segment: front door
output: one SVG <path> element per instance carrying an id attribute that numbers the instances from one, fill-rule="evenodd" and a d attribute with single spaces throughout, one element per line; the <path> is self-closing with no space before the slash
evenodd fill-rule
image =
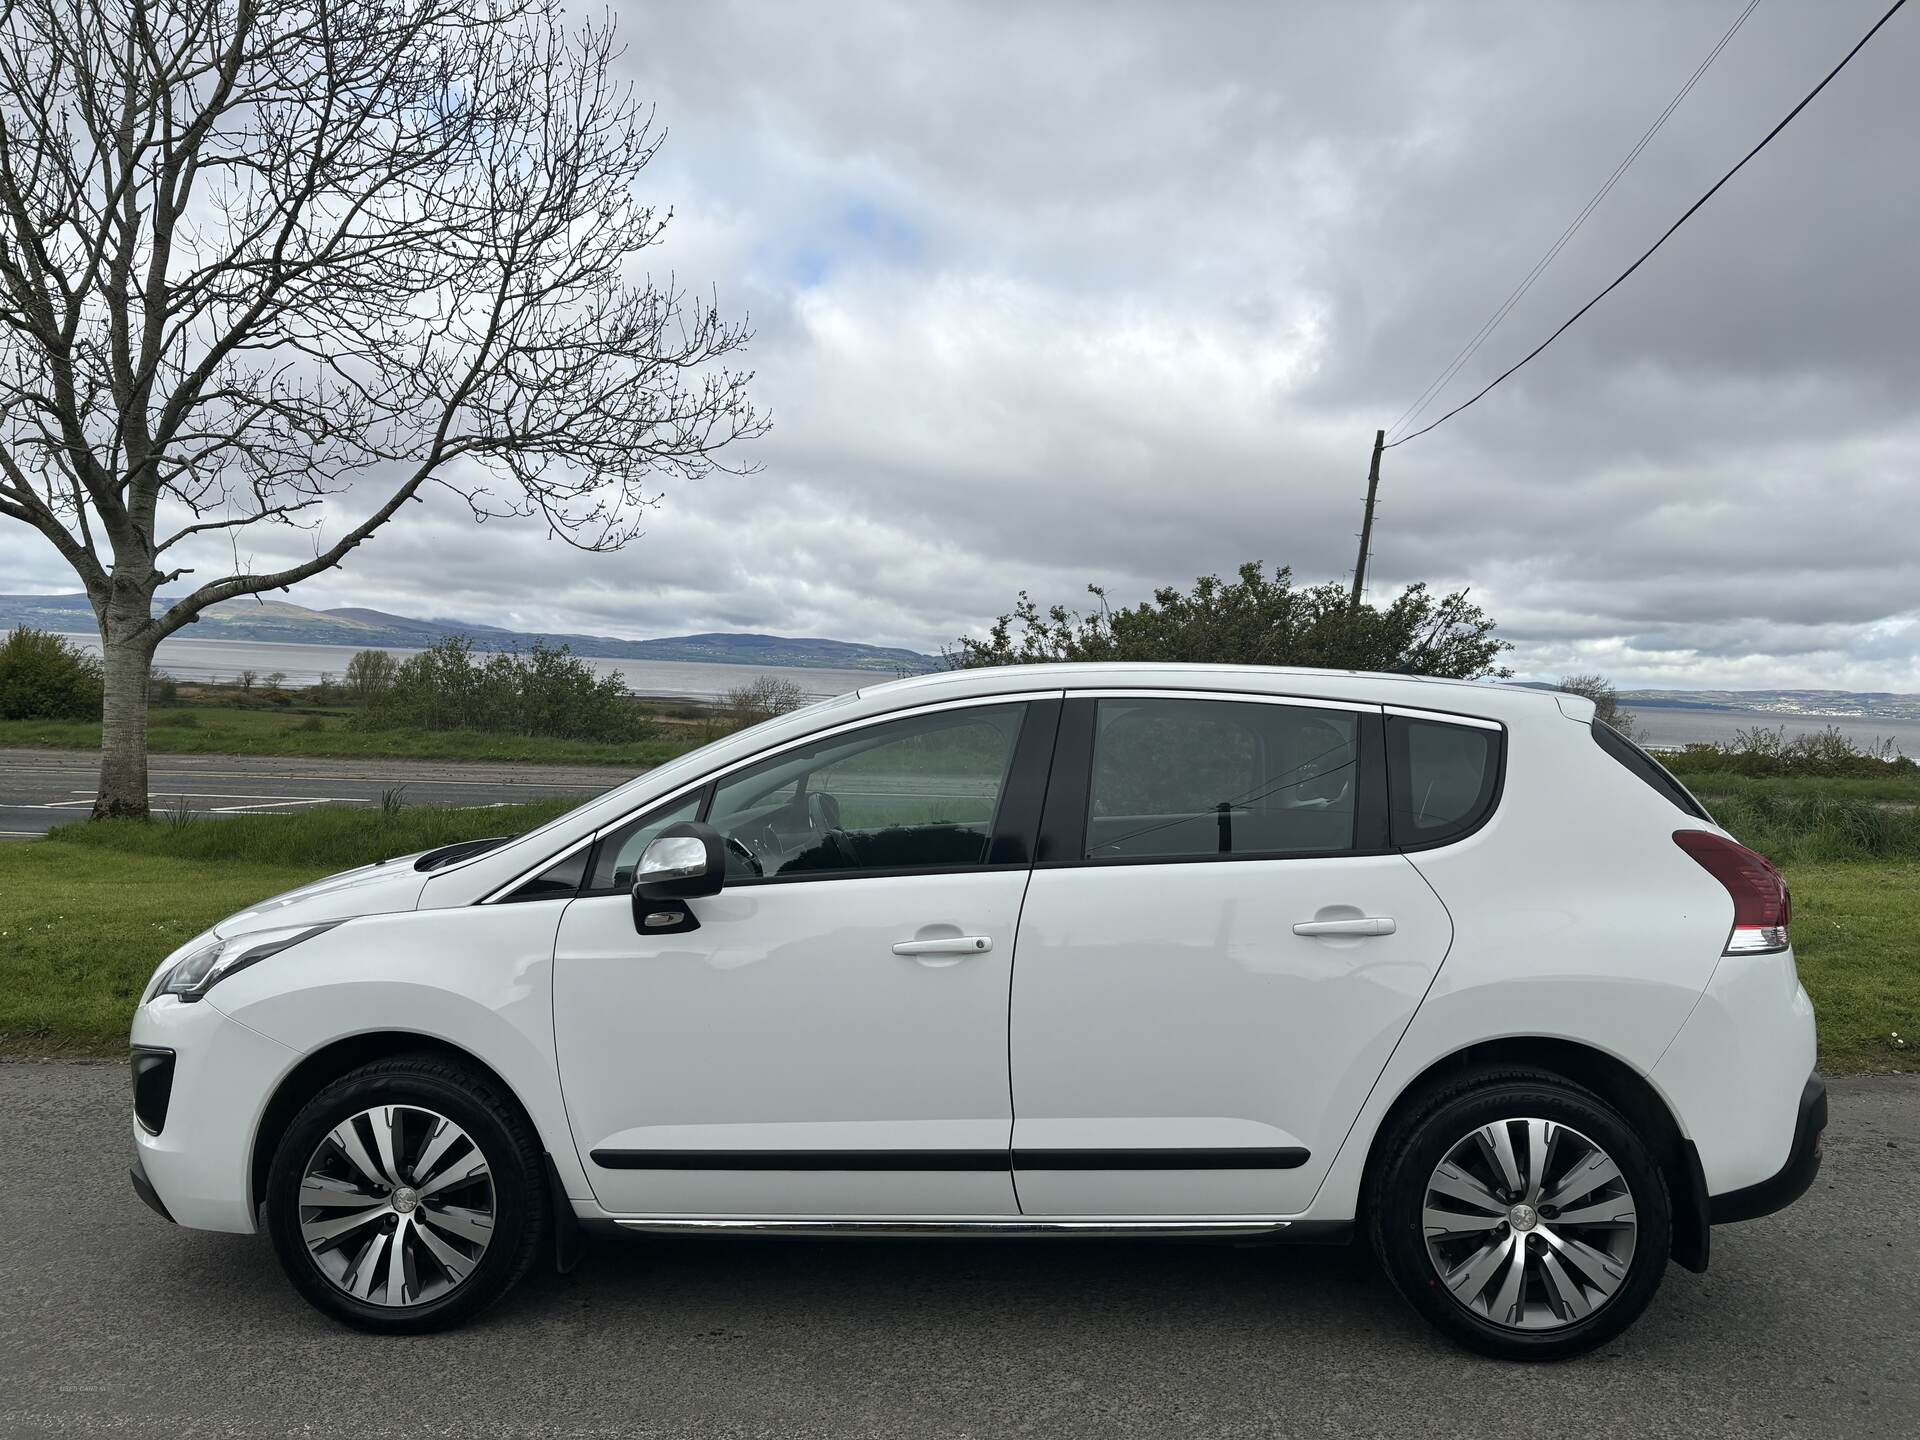
<path id="1" fill-rule="evenodd" d="M 1452 932 L 1447 912 L 1405 856 L 1388 852 L 1384 744 L 1379 707 L 1117 693 L 1069 702 L 1063 722 L 1038 863 L 1024 904 L 1014 982 L 1010 1052 L 1015 1109 L 1015 1176 L 1024 1213 L 1045 1216 L 1286 1215 L 1304 1210 L 1446 954 Z"/>
<path id="2" fill-rule="evenodd" d="M 562 916 L 555 958 L 555 1036 L 573 1135 L 600 1205 L 613 1213 L 736 1216 L 1017 1214 L 1009 1170 L 1008 997 L 1015 933 L 1059 704 L 1052 699 L 953 705 L 853 728 L 773 753 L 602 838 L 582 892 Z M 637 935 L 627 888 L 634 860 L 665 822 L 702 816 L 727 839 L 729 878 L 721 894 L 690 902 L 700 928 L 679 935 Z"/>

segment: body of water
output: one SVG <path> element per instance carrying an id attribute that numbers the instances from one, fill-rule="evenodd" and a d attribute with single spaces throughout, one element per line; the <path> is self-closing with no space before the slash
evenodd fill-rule
<path id="1" fill-rule="evenodd" d="M 717 700 L 729 690 L 765 675 L 794 681 L 812 699 L 825 698 L 896 678 L 887 672 L 581 657 L 600 674 L 618 673 L 636 695 Z M 206 639 L 176 635 L 160 643 L 154 664 L 179 680 L 233 682 L 245 668 L 262 677 L 277 671 L 285 673 L 287 685 L 301 687 L 315 684 L 324 672 L 339 681 L 358 647 Z M 97 655 L 100 646 L 97 634 L 70 634 L 66 638 Z M 417 650 L 392 648 L 388 651 L 400 660 L 421 652 Z"/>
<path id="2" fill-rule="evenodd" d="M 1731 741 L 1739 731 L 1758 727 L 1773 730 L 1784 728 L 1789 736 L 1821 732 L 1831 725 L 1864 749 L 1878 740 L 1892 739 L 1904 755 L 1920 757 L 1920 721 L 1787 715 L 1715 709 L 1633 707 L 1630 701 L 1622 703 L 1635 716 L 1634 738 L 1650 747 L 1680 747 L 1687 744 Z"/>

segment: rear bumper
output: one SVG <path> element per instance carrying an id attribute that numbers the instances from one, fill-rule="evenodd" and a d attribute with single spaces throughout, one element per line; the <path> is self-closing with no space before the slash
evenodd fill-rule
<path id="1" fill-rule="evenodd" d="M 1809 1076 L 1801 1095 L 1791 1148 L 1786 1163 L 1772 1176 L 1757 1183 L 1710 1197 L 1709 1218 L 1714 1225 L 1745 1221 L 1777 1212 L 1792 1204 L 1810 1188 L 1821 1166 L 1822 1139 L 1828 1116 L 1826 1088 L 1819 1076 Z"/>

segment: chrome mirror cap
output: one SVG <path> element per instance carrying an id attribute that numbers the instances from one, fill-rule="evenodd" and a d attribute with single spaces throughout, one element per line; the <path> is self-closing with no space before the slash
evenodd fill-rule
<path id="1" fill-rule="evenodd" d="M 632 881 L 636 885 L 700 878 L 708 873 L 708 847 L 701 837 L 683 834 L 658 836 L 647 845 L 632 873 Z"/>

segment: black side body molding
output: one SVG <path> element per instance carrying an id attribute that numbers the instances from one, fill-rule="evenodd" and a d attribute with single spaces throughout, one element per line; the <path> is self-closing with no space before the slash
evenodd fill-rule
<path id="1" fill-rule="evenodd" d="M 1310 1158 L 1307 1150 L 1298 1147 L 1204 1149 L 1189 1148 L 1098 1150 L 1094 1149 L 941 1151 L 929 1150 L 767 1150 L 745 1151 L 701 1150 L 594 1150 L 590 1157 L 594 1164 L 607 1169 L 889 1172 L 893 1171 L 998 1172 L 1013 1169 L 1046 1170 L 1197 1170 L 1298 1168 Z"/>

